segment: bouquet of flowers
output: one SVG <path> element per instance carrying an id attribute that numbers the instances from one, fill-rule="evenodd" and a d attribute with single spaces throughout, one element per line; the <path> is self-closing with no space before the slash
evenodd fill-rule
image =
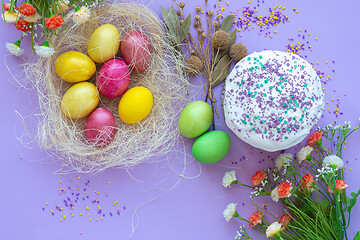
<path id="1" fill-rule="evenodd" d="M 96 0 L 28 0 L 24 1 L 19 4 L 17 0 L 11 0 L 10 3 L 3 3 L 2 10 L 2 18 L 7 23 L 14 23 L 17 29 L 22 32 L 20 39 L 12 43 L 6 43 L 6 47 L 9 52 L 15 56 L 19 56 L 23 54 L 23 50 L 20 47 L 21 42 L 26 35 L 30 34 L 33 48 L 39 57 L 48 57 L 54 54 L 54 49 L 49 46 L 50 39 L 49 37 L 51 34 L 60 35 L 65 28 L 63 24 L 65 13 L 70 7 L 74 7 L 75 11 L 73 15 L 73 20 L 77 23 L 82 23 L 88 20 L 91 14 L 90 9 L 93 6 L 97 6 L 102 1 Z M 42 46 L 38 46 L 34 44 L 34 39 L 38 37 L 39 30 L 41 33 L 40 37 L 44 35 L 45 36 L 45 40 Z"/>
<path id="2" fill-rule="evenodd" d="M 263 208 L 255 205 L 257 209 L 249 218 L 241 217 L 237 211 L 235 203 L 229 203 L 224 212 L 224 217 L 228 221 L 232 218 L 238 218 L 250 224 L 250 226 L 260 231 L 270 239 L 305 239 L 310 240 L 319 239 L 328 240 L 332 239 L 337 240 L 348 239 L 347 232 L 350 222 L 351 211 L 355 204 L 360 192 L 352 192 L 349 197 L 345 190 L 348 186 L 344 178 L 344 163 L 342 159 L 342 153 L 346 140 L 354 131 L 358 130 L 360 126 L 352 129 L 349 122 L 343 125 L 335 126 L 330 125 L 317 131 L 310 136 L 305 147 L 302 147 L 296 155 L 296 161 L 291 153 L 284 153 L 278 156 L 275 162 L 276 169 L 255 172 L 251 180 L 252 186 L 240 183 L 236 178 L 235 171 L 226 172 L 223 178 L 223 184 L 225 188 L 235 184 L 252 188 L 251 198 L 262 196 L 270 196 L 274 202 L 283 201 L 285 214 L 279 219 L 274 216 Z M 243 226 L 237 233 L 235 239 L 251 239 Z M 360 240 L 360 232 L 356 233 L 354 240 Z M 323 139 L 329 142 L 328 147 L 323 146 Z M 302 173 L 304 169 L 306 174 Z"/>

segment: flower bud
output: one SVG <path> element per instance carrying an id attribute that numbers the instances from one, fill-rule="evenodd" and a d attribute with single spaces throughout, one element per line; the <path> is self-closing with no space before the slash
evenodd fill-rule
<path id="1" fill-rule="evenodd" d="M 184 8 L 185 7 L 185 3 L 183 2 L 182 1 L 179 5 L 180 8 Z"/>
<path id="2" fill-rule="evenodd" d="M 218 27 L 220 25 L 218 21 L 214 21 L 213 24 L 214 27 Z"/>
<path id="3" fill-rule="evenodd" d="M 196 12 L 200 13 L 201 9 L 201 7 L 199 6 L 195 8 L 196 10 Z"/>
<path id="4" fill-rule="evenodd" d="M 200 15 L 196 15 L 195 18 L 195 20 L 200 20 Z"/>

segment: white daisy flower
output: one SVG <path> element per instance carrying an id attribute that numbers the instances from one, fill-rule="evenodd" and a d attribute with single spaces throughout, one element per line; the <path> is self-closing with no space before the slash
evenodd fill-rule
<path id="1" fill-rule="evenodd" d="M 237 180 L 236 177 L 235 171 L 233 170 L 234 171 L 229 171 L 224 174 L 222 181 L 222 183 L 225 188 L 230 187 L 231 183 Z"/>
<path id="2" fill-rule="evenodd" d="M 5 44 L 6 48 L 10 54 L 17 56 L 19 56 L 23 54 L 24 50 L 20 48 L 20 42 L 18 41 L 14 43 L 8 43 L 8 42 Z"/>
<path id="3" fill-rule="evenodd" d="M 329 155 L 331 156 L 326 156 L 323 161 L 323 166 L 326 167 L 324 166 L 329 166 L 337 170 L 342 168 L 344 167 L 344 163 L 342 159 L 337 156 L 333 155 Z"/>
<path id="4" fill-rule="evenodd" d="M 14 23 L 19 19 L 20 15 L 20 14 L 14 11 L 12 12 L 9 11 L 11 10 L 7 11 L 3 14 L 2 15 L 3 20 L 8 23 Z"/>
<path id="5" fill-rule="evenodd" d="M 236 212 L 236 205 L 238 205 L 234 203 L 230 203 L 230 205 L 229 203 L 223 213 L 224 217 L 227 222 L 229 222 L 229 220 L 233 217 Z"/>
<path id="6" fill-rule="evenodd" d="M 54 48 L 49 47 L 49 45 L 47 41 L 46 40 L 42 46 L 39 46 L 35 45 L 34 48 L 37 55 L 41 57 L 48 58 L 52 56 L 55 52 Z"/>
<path id="7" fill-rule="evenodd" d="M 299 163 L 300 163 L 306 159 L 310 155 L 313 150 L 314 149 L 310 146 L 304 146 L 306 147 L 302 147 L 299 152 L 298 152 L 296 156 L 297 156 L 297 159 Z"/>
<path id="8" fill-rule="evenodd" d="M 271 237 L 276 235 L 280 232 L 282 228 L 282 224 L 278 222 L 275 222 L 268 226 L 268 228 L 266 230 L 266 235 L 267 237 Z"/>
<path id="9" fill-rule="evenodd" d="M 277 187 L 276 188 L 272 190 L 271 195 L 272 200 L 276 202 L 280 201 L 279 200 L 279 196 L 278 192 Z"/>
<path id="10" fill-rule="evenodd" d="M 35 14 L 31 16 L 26 16 L 25 15 L 24 20 L 31 23 L 34 23 L 38 21 L 42 18 L 36 11 Z"/>
<path id="11" fill-rule="evenodd" d="M 292 160 L 293 162 L 293 155 L 290 153 L 284 153 L 280 155 L 276 158 L 275 162 L 275 166 L 280 170 L 283 166 L 288 166 L 291 162 Z"/>
<path id="12" fill-rule="evenodd" d="M 81 7 L 80 9 L 75 12 L 73 18 L 74 22 L 79 23 L 83 23 L 85 22 L 90 18 L 91 14 L 90 10 L 86 7 Z"/>

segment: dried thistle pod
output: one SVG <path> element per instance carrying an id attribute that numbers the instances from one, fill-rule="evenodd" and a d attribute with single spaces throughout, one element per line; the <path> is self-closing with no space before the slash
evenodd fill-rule
<path id="1" fill-rule="evenodd" d="M 196 15 L 195 18 L 195 20 L 198 20 L 196 21 L 200 20 L 200 15 Z"/>
<path id="2" fill-rule="evenodd" d="M 245 45 L 241 43 L 234 43 L 230 49 L 229 54 L 232 60 L 237 61 L 239 61 L 244 58 L 247 54 L 247 49 Z"/>
<path id="3" fill-rule="evenodd" d="M 199 57 L 193 55 L 191 56 L 185 60 L 185 70 L 190 76 L 194 76 L 201 72 L 204 68 L 204 64 Z"/>
<path id="4" fill-rule="evenodd" d="M 213 35 L 211 41 L 212 39 L 212 46 L 216 49 L 222 50 L 226 49 L 229 45 L 230 41 L 230 37 L 228 33 L 222 30 L 217 30 Z"/>
<path id="5" fill-rule="evenodd" d="M 183 2 L 179 3 L 179 7 L 182 8 L 186 7 L 185 6 L 185 4 L 186 3 Z"/>
<path id="6" fill-rule="evenodd" d="M 215 13 L 211 10 L 206 13 L 210 16 L 211 16 Z"/>
<path id="7" fill-rule="evenodd" d="M 181 11 L 179 10 L 176 11 L 176 12 L 179 17 L 181 15 Z"/>
<path id="8" fill-rule="evenodd" d="M 184 21 L 185 20 L 181 20 L 180 23 L 180 25 L 182 25 Z"/>
<path id="9" fill-rule="evenodd" d="M 203 32 L 203 30 L 199 28 L 198 27 L 197 32 L 200 36 Z"/>
<path id="10" fill-rule="evenodd" d="M 199 6 L 195 8 L 196 10 L 196 12 L 200 13 L 201 9 L 201 7 Z"/>
<path id="11" fill-rule="evenodd" d="M 214 27 L 217 27 L 221 24 L 217 21 L 214 21 L 213 24 Z"/>
<path id="12" fill-rule="evenodd" d="M 200 35 L 202 35 L 202 38 L 206 38 L 207 37 L 207 33 L 204 32 Z"/>
<path id="13" fill-rule="evenodd" d="M 197 28 L 199 24 L 198 22 L 194 22 L 194 27 Z"/>

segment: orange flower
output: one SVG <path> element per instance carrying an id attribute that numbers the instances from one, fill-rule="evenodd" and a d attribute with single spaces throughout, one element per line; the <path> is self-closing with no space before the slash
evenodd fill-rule
<path id="1" fill-rule="evenodd" d="M 300 184 L 300 188 L 304 191 L 305 189 L 310 190 L 311 190 L 311 185 L 313 184 L 314 180 L 314 176 L 311 174 L 307 174 L 302 177 L 302 180 Z"/>
<path id="2" fill-rule="evenodd" d="M 251 181 L 253 186 L 256 186 L 260 184 L 267 176 L 267 174 L 263 171 L 258 171 L 252 176 Z"/>
<path id="3" fill-rule="evenodd" d="M 308 144 L 309 146 L 315 144 L 315 143 L 320 144 L 321 144 L 321 138 L 323 134 L 323 132 L 317 131 L 313 133 L 309 138 L 307 142 L 307 146 Z"/>
<path id="4" fill-rule="evenodd" d="M 337 192 L 341 192 L 344 189 L 348 187 L 348 184 L 343 180 L 335 180 L 335 188 Z M 331 182 L 329 186 L 327 188 L 330 193 L 334 193 L 333 188 L 334 190 L 334 182 Z"/>
<path id="5" fill-rule="evenodd" d="M 284 228 L 285 228 L 290 224 L 291 218 L 289 215 L 284 214 L 280 219 L 279 223 L 281 223 L 283 227 Z"/>
<path id="6" fill-rule="evenodd" d="M 277 188 L 277 190 L 279 198 L 282 198 L 289 197 L 292 189 L 293 189 L 293 186 L 289 183 L 291 182 L 285 181 L 281 183 L 280 184 Z"/>
<path id="7" fill-rule="evenodd" d="M 58 14 L 54 15 L 53 17 L 49 18 L 44 18 L 45 22 L 45 24 L 48 28 L 49 29 L 55 29 L 61 26 L 62 26 L 63 21 L 64 21 L 62 17 L 59 15 L 59 17 Z"/>
<path id="8" fill-rule="evenodd" d="M 9 11 L 10 7 L 10 3 L 4 3 L 3 6 L 3 10 L 5 11 Z"/>
<path id="9" fill-rule="evenodd" d="M 30 23 L 24 20 L 20 19 L 18 19 L 15 23 L 15 25 L 17 29 L 22 31 L 25 32 L 29 30 L 30 28 Z"/>
<path id="10" fill-rule="evenodd" d="M 253 227 L 258 224 L 262 224 L 262 220 L 261 219 L 264 214 L 263 212 L 255 212 L 250 216 L 249 221 L 250 222 L 251 222 L 250 226 Z"/>
<path id="11" fill-rule="evenodd" d="M 25 16 L 30 16 L 34 15 L 36 11 L 34 7 L 31 4 L 25 3 L 24 4 L 20 6 L 19 11 L 21 13 Z"/>

